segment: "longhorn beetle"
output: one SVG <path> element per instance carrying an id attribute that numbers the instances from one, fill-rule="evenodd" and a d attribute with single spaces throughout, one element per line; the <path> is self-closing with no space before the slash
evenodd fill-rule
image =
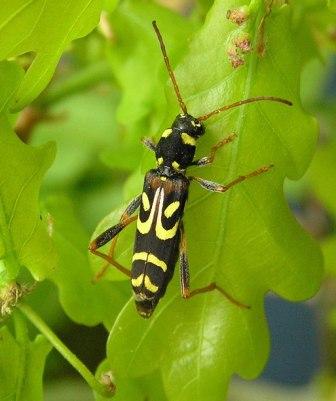
<path id="1" fill-rule="evenodd" d="M 236 135 L 232 134 L 220 141 L 212 147 L 209 155 L 194 161 L 197 140 L 205 133 L 204 121 L 217 114 L 232 108 L 249 103 L 266 100 L 278 102 L 288 105 L 293 105 L 290 101 L 276 97 L 263 96 L 246 99 L 219 108 L 196 118 L 189 114 L 186 106 L 182 99 L 174 73 L 171 67 L 162 37 L 154 20 L 153 26 L 159 42 L 168 73 L 172 82 L 182 113 L 177 115 L 171 127 L 165 130 L 157 144 L 150 138 L 143 139 L 143 144 L 155 153 L 157 167 L 147 172 L 144 181 L 143 192 L 131 201 L 122 215 L 119 223 L 109 228 L 90 243 L 89 250 L 94 254 L 103 258 L 131 279 L 137 310 L 142 317 L 149 319 L 160 299 L 164 296 L 168 284 L 172 278 L 178 257 L 180 262 L 180 280 L 182 297 L 187 299 L 198 294 L 208 292 L 216 289 L 236 305 L 249 308 L 241 304 L 214 282 L 194 290 L 190 290 L 189 277 L 189 269 L 184 228 L 182 219 L 190 182 L 195 181 L 207 190 L 221 193 L 225 192 L 237 184 L 249 178 L 257 176 L 268 171 L 273 165 L 263 166 L 224 185 L 193 176 L 186 176 L 186 168 L 193 166 L 205 166 L 211 164 L 214 160 L 217 150 L 234 139 Z M 118 234 L 127 226 L 137 218 L 137 225 L 131 271 L 119 264 L 114 257 L 114 252 Z M 112 240 L 109 253 L 105 254 L 96 250 Z M 108 266 L 108 264 L 96 275 L 97 279 L 103 275 Z M 138 216 L 132 216 L 139 207 L 140 211 Z"/>

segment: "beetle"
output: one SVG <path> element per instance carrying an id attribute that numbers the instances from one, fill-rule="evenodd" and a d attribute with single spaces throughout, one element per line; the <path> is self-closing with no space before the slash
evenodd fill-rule
<path id="1" fill-rule="evenodd" d="M 155 21 L 153 21 L 153 27 L 157 36 L 166 67 L 174 89 L 181 110 L 170 127 L 163 132 L 157 144 L 150 138 L 143 139 L 144 145 L 155 153 L 157 165 L 154 169 L 149 170 L 145 176 L 143 189 L 142 193 L 132 200 L 122 215 L 119 223 L 109 228 L 92 241 L 89 246 L 90 252 L 101 257 L 128 276 L 131 280 L 137 310 L 142 317 L 149 318 L 155 309 L 159 301 L 164 295 L 168 285 L 173 276 L 176 263 L 178 258 L 180 263 L 180 281 L 182 298 L 187 299 L 201 293 L 217 290 L 239 307 L 249 307 L 236 300 L 215 282 L 194 290 L 190 290 L 189 269 L 185 233 L 182 219 L 190 183 L 195 181 L 208 191 L 223 193 L 242 181 L 259 175 L 268 171 L 273 165 L 263 166 L 224 185 L 193 176 L 186 176 L 186 170 L 192 166 L 204 166 L 213 163 L 217 150 L 233 141 L 236 135 L 232 134 L 220 141 L 212 147 L 209 155 L 195 160 L 196 141 L 205 134 L 204 121 L 217 114 L 227 110 L 241 105 L 258 101 L 274 101 L 289 105 L 293 103 L 281 98 L 270 96 L 263 96 L 246 99 L 219 108 L 202 116 L 194 117 L 188 113 L 187 108 L 182 99 L 178 85 L 168 57 L 162 37 Z M 118 234 L 127 226 L 137 219 L 137 225 L 131 271 L 118 263 L 113 256 Z M 109 253 L 105 254 L 97 250 L 110 241 L 112 241 Z M 95 278 L 99 278 L 105 273 L 106 267 Z M 140 208 L 138 216 L 132 215 Z"/>

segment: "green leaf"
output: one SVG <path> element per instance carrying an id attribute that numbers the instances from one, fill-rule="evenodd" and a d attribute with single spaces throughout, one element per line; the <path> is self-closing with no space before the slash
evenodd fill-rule
<path id="1" fill-rule="evenodd" d="M 0 180 L 0 240 L 3 249 L 1 261 L 0 283 L 7 282 L 16 278 L 22 265 L 28 268 L 36 280 L 40 280 L 45 277 L 46 273 L 54 268 L 56 262 L 55 253 L 44 223 L 40 218 L 38 202 L 38 194 L 42 179 L 44 174 L 54 159 L 55 149 L 54 145 L 50 143 L 36 149 L 21 142 L 13 132 L 6 114 L 2 113 L 0 117 L 0 155 L 1 159 Z M 5 110 L 19 83 L 21 73 L 15 65 L 6 62 L 0 64 L 0 110 Z M 7 78 L 14 79 L 9 82 Z"/>
<path id="2" fill-rule="evenodd" d="M 323 203 L 324 207 L 336 218 L 336 196 L 334 183 L 334 179 L 336 172 L 336 139 L 330 139 L 325 143 L 320 145 L 318 150 L 309 169 L 308 174 L 309 179 L 313 187 L 314 192 Z M 334 112 L 335 108 L 330 111 Z"/>
<path id="3" fill-rule="evenodd" d="M 188 53 L 175 72 L 190 114 L 198 116 L 222 106 L 248 97 L 264 95 L 278 96 L 292 100 L 294 107 L 268 102 L 244 106 L 219 115 L 206 122 L 207 133 L 199 142 L 198 156 L 202 156 L 208 153 L 211 146 L 231 132 L 238 134 L 236 141 L 219 151 L 213 166 L 193 173 L 222 183 L 226 183 L 261 166 L 273 163 L 275 167 L 268 173 L 245 182 L 224 194 L 211 194 L 192 184 L 185 217 L 192 290 L 215 281 L 236 299 L 250 306 L 250 309 L 239 308 L 217 292 L 202 294 L 188 301 L 181 300 L 177 272 L 164 298 L 149 321 L 137 317 L 132 299 L 125 305 L 111 331 L 108 344 L 108 359 L 118 380 L 143 376 L 160 369 L 168 399 L 176 401 L 223 400 L 230 377 L 234 372 L 247 379 L 256 377 L 265 365 L 269 351 L 268 333 L 264 311 L 264 294 L 270 290 L 289 300 L 297 301 L 312 297 L 319 288 L 322 273 L 320 249 L 302 229 L 290 212 L 283 196 L 284 178 L 297 179 L 305 172 L 312 157 L 317 137 L 316 122 L 301 109 L 299 94 L 300 73 L 304 59 L 292 27 L 293 5 L 274 6 L 271 14 L 265 17 L 264 1 L 217 1 L 209 12 L 205 24 L 190 45 Z M 252 51 L 238 54 L 244 64 L 233 69 L 228 57 L 238 40 L 246 36 L 250 38 Z M 244 4 L 249 5 L 249 21 L 239 28 L 225 18 L 227 10 Z M 175 96 L 170 92 L 166 128 L 178 112 Z M 119 253 L 124 254 L 132 245 L 119 242 Z M 265 20 L 264 35 L 259 26 Z M 148 152 L 145 157 L 145 165 L 149 164 Z"/>
<path id="4" fill-rule="evenodd" d="M 7 111 L 10 103 L 21 80 L 23 75 L 23 71 L 17 66 L 12 62 L 5 62 L 1 61 L 0 64 L 0 80 L 1 84 L 0 89 L 0 113 Z"/>
<path id="5" fill-rule="evenodd" d="M 336 1 L 334 0 L 328 0 L 328 5 L 331 11 L 336 12 Z"/>
<path id="6" fill-rule="evenodd" d="M 115 394 L 113 401 L 123 401 L 127 400 L 138 401 L 150 400 L 161 401 L 167 401 L 162 384 L 162 380 L 158 371 L 146 376 L 141 376 L 140 378 L 132 379 L 128 378 L 120 381 Z M 102 375 L 106 374 L 113 371 L 107 360 L 104 360 L 97 369 L 96 376 L 97 380 L 101 380 Z M 95 393 L 95 401 L 105 401 L 107 399 Z"/>
<path id="7" fill-rule="evenodd" d="M 114 10 L 119 1 L 117 0 L 103 0 L 103 3 L 104 9 L 110 12 Z"/>
<path id="8" fill-rule="evenodd" d="M 99 160 L 99 152 L 110 146 L 118 148 L 118 137 L 116 134 L 116 124 L 115 119 L 111 113 L 115 108 L 116 99 L 114 95 L 109 93 L 103 97 L 91 92 L 88 92 L 65 99 L 49 109 L 51 114 L 54 115 L 56 120 L 47 121 L 38 125 L 34 131 L 32 140 L 32 144 L 39 145 L 53 139 L 57 140 L 57 154 L 53 165 L 48 173 L 47 180 L 48 186 L 59 188 L 70 186 L 75 184 L 86 174 L 98 164 Z"/>
<path id="9" fill-rule="evenodd" d="M 64 197 L 49 197 L 45 203 L 45 208 L 48 212 L 47 218 L 50 223 L 51 236 L 54 242 L 58 255 L 58 263 L 57 267 L 54 271 L 50 272 L 48 278 L 57 285 L 59 291 L 60 301 L 66 313 L 76 322 L 88 325 L 95 325 L 99 323 L 104 322 L 107 327 L 111 327 L 121 307 L 129 297 L 127 289 L 125 292 L 125 282 L 118 285 L 103 281 L 94 284 L 93 279 L 94 275 L 88 263 L 87 250 L 89 242 L 88 236 L 82 227 L 77 217 L 69 200 Z"/>
<path id="10" fill-rule="evenodd" d="M 150 23 L 156 19 L 160 22 L 160 27 L 165 33 L 165 38 L 171 54 L 177 59 L 181 56 L 186 37 L 191 36 L 196 23 L 185 19 L 169 10 L 156 4 L 152 1 L 140 0 L 136 2 L 127 0 L 122 2 L 110 18 L 116 40 L 107 53 L 109 62 L 113 73 L 122 90 L 122 97 L 117 112 L 117 120 L 131 133 L 120 140 L 118 147 L 104 152 L 104 162 L 113 167 L 128 169 L 134 169 L 138 165 L 141 154 L 138 149 L 137 143 L 141 137 L 152 135 L 157 130 L 165 111 L 164 88 L 158 77 L 166 76 L 162 61 L 158 54 L 159 45 L 155 39 L 155 35 Z M 126 158 L 122 155 L 127 153 L 130 157 Z"/>
<path id="11" fill-rule="evenodd" d="M 50 344 L 42 335 L 38 335 L 33 342 L 29 340 L 24 323 L 16 321 L 16 338 L 14 338 L 7 327 L 5 326 L 0 329 L 0 380 L 1 384 L 0 389 L 0 400 L 9 401 L 43 401 L 42 386 L 42 379 L 45 361 L 48 354 L 52 348 Z"/>
<path id="12" fill-rule="evenodd" d="M 335 192 L 334 179 L 336 172 L 336 139 L 332 137 L 321 143 L 315 154 L 313 161 L 307 173 L 306 177 L 307 181 L 310 185 L 310 189 L 319 200 L 330 217 L 335 221 L 336 217 L 336 196 Z M 336 237 L 334 232 L 330 234 L 326 233 L 326 238 L 322 238 L 321 245 L 324 257 L 325 271 L 327 275 L 336 276 Z M 323 118 L 321 118 L 324 129 L 331 134 L 334 134 L 335 124 L 334 118 L 335 112 L 335 105 L 331 105 L 331 107 L 325 108 Z"/>
<path id="13" fill-rule="evenodd" d="M 12 106 L 17 111 L 33 100 L 47 85 L 63 52 L 72 40 L 84 36 L 92 30 L 98 22 L 103 0 L 62 0 L 55 2 L 40 0 L 13 0 L 0 8 L 0 28 L 1 36 L 7 39 L 0 42 L 0 59 L 17 56 L 29 52 L 33 52 L 35 56 L 19 88 Z"/>

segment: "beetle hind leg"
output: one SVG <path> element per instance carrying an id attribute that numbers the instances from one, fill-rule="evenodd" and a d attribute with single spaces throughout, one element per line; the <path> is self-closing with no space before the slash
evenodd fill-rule
<path id="1" fill-rule="evenodd" d="M 252 308 L 248 305 L 242 303 L 234 298 L 227 292 L 221 287 L 216 284 L 216 282 L 213 282 L 208 285 L 207 286 L 196 289 L 190 292 L 188 298 L 190 298 L 196 295 L 203 293 L 210 292 L 216 290 L 218 291 L 224 296 L 233 304 L 241 308 L 249 309 Z"/>
<path id="2" fill-rule="evenodd" d="M 121 231 L 131 223 L 137 219 L 137 216 L 132 216 L 139 206 L 141 201 L 141 194 L 131 201 L 122 215 L 119 222 L 116 225 L 109 228 L 91 242 L 89 246 L 89 251 L 94 254 L 102 258 L 108 262 L 97 272 L 92 282 L 97 282 L 104 276 L 110 265 L 112 265 L 124 274 L 130 277 L 130 270 L 121 265 L 120 263 L 115 260 L 114 255 L 116 245 L 117 241 L 118 235 Z M 107 243 L 112 240 L 108 253 L 106 254 L 97 250 L 99 248 Z"/>
<path id="3" fill-rule="evenodd" d="M 187 253 L 187 249 L 186 238 L 184 230 L 183 223 L 181 223 L 180 230 L 180 253 L 179 257 L 180 261 L 180 276 L 181 290 L 181 294 L 184 299 L 189 299 L 199 294 L 210 292 L 216 290 L 220 292 L 224 296 L 232 303 L 237 306 L 243 308 L 250 309 L 250 306 L 244 304 L 234 298 L 221 287 L 214 282 L 213 282 L 208 285 L 191 291 L 190 289 L 189 272 L 189 266 Z"/>
<path id="4" fill-rule="evenodd" d="M 102 258 L 107 262 L 95 275 L 92 281 L 95 283 L 97 282 L 104 276 L 111 265 L 118 269 L 121 272 L 129 277 L 131 276 L 130 270 L 121 265 L 120 263 L 115 260 L 114 254 L 118 237 L 119 236 L 115 236 L 112 241 L 111 245 L 107 254 L 105 254 L 102 252 L 95 250 L 91 250 L 90 248 L 91 253 L 92 253 Z"/>

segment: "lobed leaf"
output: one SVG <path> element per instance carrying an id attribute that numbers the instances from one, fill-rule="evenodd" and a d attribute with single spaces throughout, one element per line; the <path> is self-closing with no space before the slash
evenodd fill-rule
<path id="1" fill-rule="evenodd" d="M 191 35 L 197 24 L 191 20 L 187 20 L 154 2 L 149 2 L 141 0 L 137 2 L 127 0 L 122 2 L 115 12 L 111 15 L 110 20 L 115 36 L 115 40 L 107 50 L 107 58 L 113 73 L 122 91 L 122 96 L 117 112 L 117 120 L 131 134 L 120 136 L 118 148 L 109 148 L 104 154 L 104 162 L 111 167 L 134 170 L 139 163 L 141 154 L 138 150 L 137 144 L 141 137 L 152 135 L 160 123 L 166 107 L 162 82 L 158 77 L 165 76 L 165 72 L 162 68 L 162 62 L 158 54 L 158 43 L 153 39 L 155 38 L 151 23 L 156 18 L 160 23 L 160 27 L 165 33 L 165 37 L 171 53 L 177 59 L 181 56 L 183 48 L 183 41 L 185 37 Z M 126 152 L 130 157 L 125 158 Z"/>
<path id="2" fill-rule="evenodd" d="M 22 265 L 28 268 L 36 280 L 44 279 L 46 272 L 54 269 L 56 262 L 56 256 L 44 222 L 40 219 L 38 200 L 39 190 L 43 176 L 54 159 L 55 150 L 54 145 L 50 143 L 36 149 L 21 142 L 13 132 L 5 112 L 20 82 L 21 76 L 20 69 L 12 63 L 2 62 L 0 66 L 0 110 L 4 111 L 0 115 L 0 146 L 1 158 L 0 181 L 0 238 L 2 245 L 0 283 L 5 283 L 16 278 Z M 7 80 L 12 77 L 12 81 Z"/>
<path id="3" fill-rule="evenodd" d="M 49 197 L 45 202 L 45 209 L 49 212 L 46 216 L 50 223 L 51 236 L 54 242 L 58 255 L 58 264 L 56 269 L 48 274 L 48 279 L 58 286 L 60 301 L 64 310 L 72 320 L 82 324 L 90 325 L 94 325 L 104 322 L 107 327 L 111 327 L 121 307 L 129 297 L 127 288 L 125 292 L 125 283 L 121 283 L 117 285 L 104 281 L 93 283 L 93 273 L 89 265 L 87 255 L 87 249 L 89 241 L 88 236 L 81 225 L 74 211 L 71 203 L 66 197 Z"/>
<path id="4" fill-rule="evenodd" d="M 336 215 L 336 198 L 334 190 L 334 179 L 336 171 L 336 165 L 335 161 L 336 151 L 336 140 L 333 138 L 329 138 L 326 143 L 321 143 L 315 155 L 307 174 L 307 178 L 310 185 L 311 189 L 320 201 L 321 201 L 329 216 L 335 221 Z M 336 235 L 334 233 L 322 239 L 321 244 L 324 257 L 325 268 L 326 274 L 333 277 L 336 272 Z M 332 107 L 329 113 L 334 113 L 334 107 Z M 331 130 L 333 127 L 329 127 Z"/>
<path id="5" fill-rule="evenodd" d="M 30 52 L 34 54 L 34 59 L 30 65 L 11 105 L 17 111 L 36 98 L 49 82 L 62 54 L 72 40 L 84 36 L 90 32 L 98 22 L 103 0 L 62 0 L 55 2 L 43 0 L 12 0 L 0 9 L 0 35 L 7 39 L 0 42 L 0 60 Z"/>
<path id="6" fill-rule="evenodd" d="M 290 212 L 283 195 L 283 182 L 285 178 L 298 179 L 305 171 L 312 157 L 317 137 L 316 122 L 301 109 L 299 93 L 300 72 L 305 58 L 293 30 L 292 19 L 295 5 L 273 6 L 272 14 L 267 14 L 263 1 L 216 1 L 209 11 L 205 23 L 193 40 L 187 54 L 176 71 L 182 94 L 191 114 L 199 116 L 219 107 L 248 97 L 264 95 L 288 98 L 295 104 L 292 108 L 279 104 L 265 102 L 241 107 L 214 117 L 206 123 L 207 132 L 199 145 L 199 156 L 207 154 L 211 145 L 234 131 L 238 136 L 237 140 L 219 153 L 213 166 L 194 173 L 224 183 L 261 166 L 272 163 L 276 166 L 268 173 L 245 182 L 224 194 L 211 194 L 193 185 L 185 215 L 192 288 L 198 288 L 215 281 L 236 299 L 250 306 L 250 309 L 238 308 L 217 292 L 203 294 L 188 301 L 182 301 L 176 275 L 151 319 L 146 321 L 136 315 L 132 299 L 125 305 L 114 325 L 108 341 L 108 360 L 118 380 L 143 376 L 159 369 L 169 401 L 223 400 L 231 374 L 237 373 L 244 378 L 252 378 L 258 375 L 266 362 L 269 350 L 268 332 L 265 318 L 263 300 L 265 293 L 270 290 L 287 299 L 297 301 L 312 297 L 319 287 L 322 273 L 320 252 L 317 246 L 298 224 Z M 226 19 L 227 11 L 243 5 L 249 6 L 249 20 L 239 27 Z M 238 53 L 243 65 L 233 68 L 229 59 L 240 39 L 248 37 L 252 51 Z M 175 98 L 170 91 L 166 127 L 178 111 Z M 120 246 L 120 252 L 124 253 L 131 245 Z M 149 164 L 149 156 L 145 156 L 145 165 Z"/>
<path id="7" fill-rule="evenodd" d="M 20 323 L 16 322 L 16 338 L 13 337 L 7 326 L 3 326 L 0 330 L 0 380 L 1 384 L 0 389 L 0 399 L 8 401 L 43 401 L 42 384 L 42 379 L 45 361 L 48 354 L 52 348 L 50 344 L 42 335 L 38 335 L 32 343 L 29 339 L 24 324 L 22 320 Z"/>

